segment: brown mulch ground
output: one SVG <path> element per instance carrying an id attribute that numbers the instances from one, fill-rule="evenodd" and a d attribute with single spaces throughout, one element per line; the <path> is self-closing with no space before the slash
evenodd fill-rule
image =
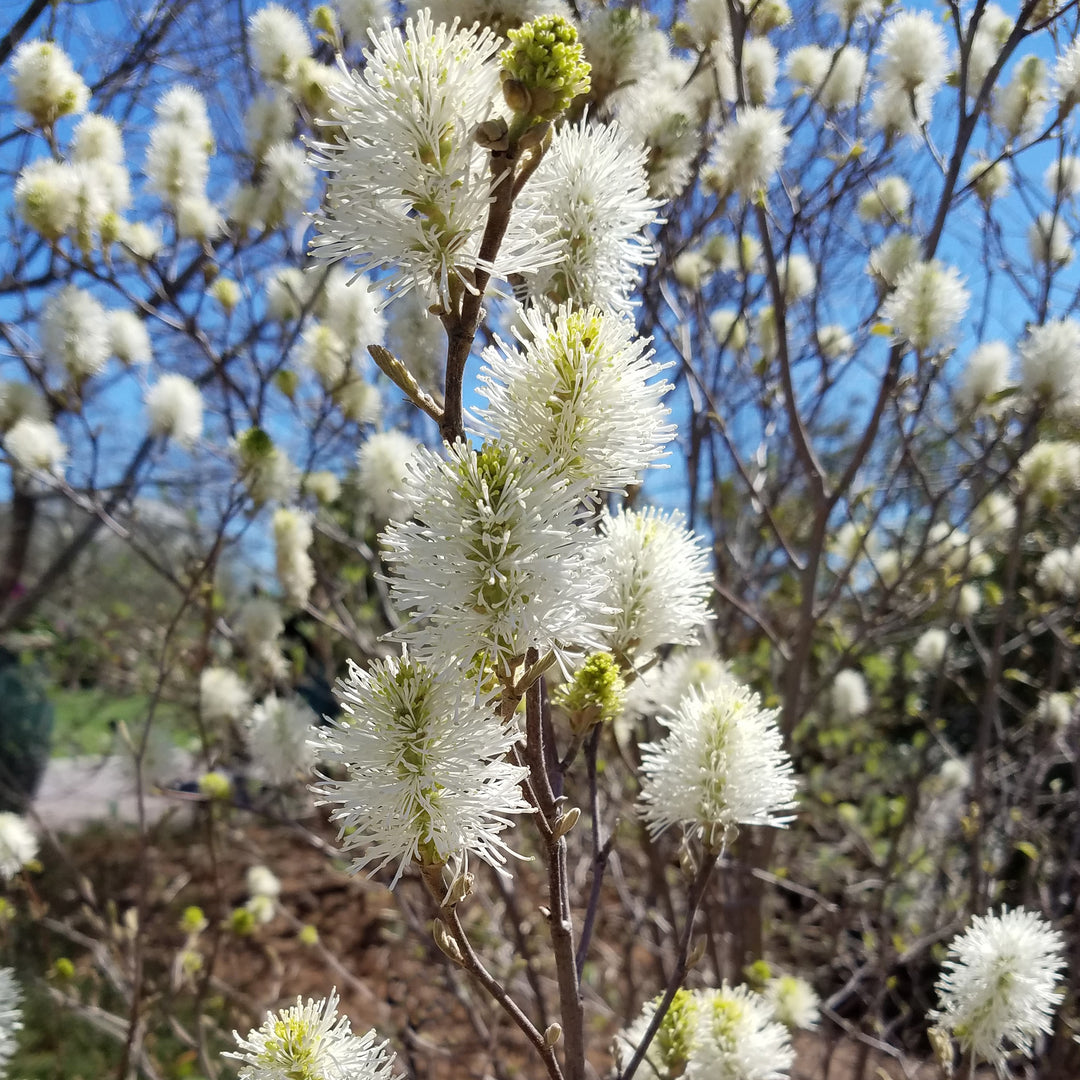
<path id="1" fill-rule="evenodd" d="M 537 1075 L 536 1062 L 518 1032 L 468 984 L 453 974 L 429 937 L 427 901 L 416 881 L 402 881 L 397 896 L 363 878 L 350 878 L 328 850 L 333 834 L 317 819 L 300 828 L 263 824 L 242 813 L 217 830 L 213 850 L 198 807 L 194 823 L 161 822 L 143 860 L 133 832 L 93 831 L 71 843 L 72 865 L 94 868 L 90 881 L 101 911 L 112 901 L 118 920 L 138 902 L 141 866 L 149 895 L 147 977 L 163 1002 L 194 993 L 190 985 L 177 992 L 172 970 L 185 936 L 177 927 L 185 907 L 199 905 L 215 928 L 247 899 L 243 877 L 250 865 L 267 864 L 282 880 L 281 913 L 248 937 L 208 929 L 199 946 L 213 961 L 214 979 L 206 987 L 207 1003 L 218 997 L 232 1006 L 226 1027 L 258 1024 L 266 1010 L 290 1003 L 297 995 L 323 997 L 335 984 L 356 1030 L 374 1027 L 394 1042 L 409 1073 L 418 1080 L 504 1080 Z M 793 1080 L 937 1080 L 938 1071 L 866 1051 L 855 1041 L 823 1032 L 799 1037 Z M 57 859 L 38 883 L 50 916 L 85 924 L 71 872 Z M 590 1061 L 599 1077 L 610 1072 L 609 1038 L 620 1023 L 599 997 L 591 1003 L 592 1025 L 587 1037 L 597 1050 Z M 316 945 L 302 943 L 297 932 L 305 924 L 316 927 L 319 939 Z M 497 943 L 483 935 L 484 912 L 476 907 L 478 948 Z M 83 973 L 94 967 L 88 954 L 77 961 Z"/>

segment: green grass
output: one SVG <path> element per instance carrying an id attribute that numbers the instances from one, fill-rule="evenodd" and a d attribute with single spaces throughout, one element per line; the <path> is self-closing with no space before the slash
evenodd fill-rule
<path id="1" fill-rule="evenodd" d="M 102 755 L 115 748 L 120 737 L 117 730 L 122 722 L 133 737 L 137 736 L 146 717 L 150 701 L 149 694 L 120 698 L 109 693 L 92 689 L 64 690 L 54 689 L 49 695 L 55 711 L 55 720 L 51 755 L 55 757 L 86 755 Z M 186 710 L 172 703 L 160 702 L 155 715 L 155 731 L 170 732 L 176 741 L 181 741 L 193 731 L 191 719 Z"/>

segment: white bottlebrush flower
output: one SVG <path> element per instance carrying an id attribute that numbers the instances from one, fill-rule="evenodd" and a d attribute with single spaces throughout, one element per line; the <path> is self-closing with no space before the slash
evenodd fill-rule
<path id="1" fill-rule="evenodd" d="M 305 149 L 294 142 L 283 141 L 272 144 L 265 152 L 255 214 L 266 228 L 274 228 L 303 212 L 314 194 L 315 186 L 315 172 L 308 163 Z"/>
<path id="2" fill-rule="evenodd" d="M 742 108 L 733 122 L 729 122 L 720 132 L 713 146 L 706 168 L 706 175 L 709 185 L 723 192 L 734 191 L 747 198 L 760 189 L 768 187 L 781 164 L 788 141 L 780 110 L 760 108 Z"/>
<path id="3" fill-rule="evenodd" d="M 929 125 L 932 115 L 933 96 L 924 85 L 911 92 L 901 84 L 887 83 L 874 90 L 869 118 L 871 127 L 882 132 L 888 141 L 905 136 L 917 138 L 925 126 Z"/>
<path id="4" fill-rule="evenodd" d="M 126 251 L 137 260 L 147 262 L 153 259 L 163 247 L 163 240 L 160 232 L 155 228 L 143 222 L 122 222 L 118 237 L 119 241 L 123 246 L 122 252 Z"/>
<path id="5" fill-rule="evenodd" d="M 108 330 L 110 353 L 126 365 L 147 365 L 153 358 L 153 349 L 145 322 L 133 311 L 125 309 L 108 311 Z"/>
<path id="6" fill-rule="evenodd" d="M 391 1080 L 394 1056 L 386 1042 L 379 1042 L 373 1029 L 361 1036 L 352 1035 L 349 1018 L 337 1015 L 338 995 L 333 990 L 328 998 L 304 1002 L 298 997 L 295 1005 L 276 1013 L 268 1013 L 262 1027 L 251 1030 L 245 1038 L 233 1031 L 239 1050 L 223 1055 L 242 1062 L 238 1080 L 281 1080 L 292 1077 L 321 1078 L 328 1080 Z"/>
<path id="7" fill-rule="evenodd" d="M 868 261 L 867 272 L 873 278 L 884 288 L 891 288 L 895 286 L 904 272 L 921 258 L 921 245 L 917 237 L 908 233 L 896 233 L 872 250 Z"/>
<path id="8" fill-rule="evenodd" d="M 858 216 L 866 222 L 882 222 L 887 224 L 891 221 L 900 221 L 907 217 L 911 203 L 911 191 L 906 181 L 900 176 L 888 176 L 874 182 L 874 188 L 861 197 L 858 204 Z"/>
<path id="9" fill-rule="evenodd" d="M 206 152 L 210 151 L 214 140 L 206 100 L 200 92 L 190 85 L 178 84 L 167 91 L 158 101 L 155 107 L 155 115 L 159 125 L 172 125 L 182 129 Z"/>
<path id="10" fill-rule="evenodd" d="M 764 988 L 763 996 L 772 1009 L 776 1019 L 791 1031 L 811 1029 L 817 1026 L 820 1018 L 820 1000 L 813 988 L 806 980 L 796 976 L 782 975 L 768 980 Z"/>
<path id="11" fill-rule="evenodd" d="M 252 759 L 260 774 L 276 787 L 287 787 L 300 777 L 307 778 L 314 763 L 314 753 L 310 743 L 318 718 L 309 706 L 298 696 L 280 698 L 271 693 L 253 709 L 246 733 L 247 743 Z"/>
<path id="12" fill-rule="evenodd" d="M 709 277 L 714 269 L 713 265 L 703 251 L 696 249 L 682 252 L 672 261 L 672 273 L 675 279 L 682 287 L 691 291 L 698 291 Z"/>
<path id="13" fill-rule="evenodd" d="M 218 236 L 225 230 L 225 222 L 217 206 L 202 194 L 187 194 L 178 199 L 175 205 L 177 232 L 180 237 L 205 242 Z"/>
<path id="14" fill-rule="evenodd" d="M 152 435 L 170 438 L 186 449 L 192 448 L 201 436 L 203 428 L 203 401 L 201 393 L 193 381 L 181 374 L 164 374 L 146 393 L 145 402 L 150 418 L 150 431 Z"/>
<path id="15" fill-rule="evenodd" d="M 1047 211 L 1039 214 L 1028 230 L 1028 248 L 1033 262 L 1039 266 L 1061 267 L 1068 264 L 1073 258 L 1072 236 L 1066 223 L 1060 215 Z"/>
<path id="16" fill-rule="evenodd" d="M 306 274 L 297 267 L 281 267 L 271 276 L 266 286 L 266 299 L 268 311 L 272 318 L 280 322 L 290 322 L 298 319 L 311 300 L 313 292 L 319 281 L 318 277 Z"/>
<path id="17" fill-rule="evenodd" d="M 941 86 L 948 71 L 948 56 L 945 36 L 938 22 L 931 13 L 920 11 L 901 11 L 890 19 L 883 29 L 880 45 L 879 75 L 885 83 L 901 87 L 909 94 L 920 89 L 933 93 Z"/>
<path id="18" fill-rule="evenodd" d="M 289 604 L 303 608 L 315 583 L 315 567 L 308 552 L 314 537 L 309 515 L 300 510 L 281 506 L 274 512 L 273 519 L 277 577 Z"/>
<path id="19" fill-rule="evenodd" d="M 1006 343 L 1001 341 L 990 341 L 979 345 L 969 357 L 956 390 L 956 401 L 963 410 L 973 411 L 986 404 L 989 399 L 1009 386 L 1009 373 L 1013 360 L 1012 351 Z"/>
<path id="20" fill-rule="evenodd" d="M 37 838 L 24 819 L 18 815 L 4 811 L 0 816 L 0 878 L 10 880 L 36 857 L 38 850 Z"/>
<path id="21" fill-rule="evenodd" d="M 1019 61 L 1008 83 L 998 91 L 992 112 L 992 119 L 1010 141 L 1037 134 L 1046 115 L 1049 99 L 1046 63 L 1042 58 L 1032 54 Z"/>
<path id="22" fill-rule="evenodd" d="M 81 186 L 79 174 L 70 164 L 56 161 L 51 158 L 42 158 L 27 164 L 21 171 L 16 181 L 14 192 L 16 208 L 22 220 L 46 239 L 54 241 L 65 235 L 75 224 L 78 217 Z"/>
<path id="23" fill-rule="evenodd" d="M 311 44 L 304 26 L 299 17 L 285 7 L 271 2 L 252 15 L 247 22 L 255 67 L 259 74 L 269 82 L 281 84 L 286 83 L 293 77 L 300 61 L 311 55 Z"/>
<path id="24" fill-rule="evenodd" d="M 383 343 L 386 333 L 386 320 L 379 309 L 385 297 L 381 289 L 372 287 L 373 283 L 364 276 L 354 278 L 340 266 L 334 266 L 327 274 L 322 288 L 316 296 L 315 312 L 337 334 L 350 353 L 366 352 L 368 345 Z"/>
<path id="25" fill-rule="evenodd" d="M 777 270 L 785 302 L 790 305 L 809 296 L 817 288 L 817 273 L 813 263 L 806 255 L 794 253 L 779 260 Z"/>
<path id="26" fill-rule="evenodd" d="M 27 418 L 38 420 L 45 420 L 49 413 L 44 399 L 38 389 L 30 383 L 0 380 L 0 432 L 7 432 L 19 419 Z"/>
<path id="27" fill-rule="evenodd" d="M 861 96 L 867 68 L 867 58 L 865 53 L 853 46 L 848 45 L 840 48 L 835 55 L 835 59 L 829 58 L 832 68 L 824 78 L 824 81 L 816 86 L 818 102 L 826 109 L 836 110 L 854 107 Z"/>
<path id="28" fill-rule="evenodd" d="M 124 165 L 124 149 L 120 126 L 111 118 L 95 113 L 91 113 L 84 116 L 75 127 L 71 143 L 71 159 L 78 162 L 116 165 Z"/>
<path id="29" fill-rule="evenodd" d="M 965 181 L 973 186 L 978 197 L 987 206 L 995 199 L 1007 193 L 1010 186 L 1010 179 L 1007 166 L 1004 162 L 990 162 L 983 157 L 973 162 L 965 172 Z"/>
<path id="30" fill-rule="evenodd" d="M 382 413 L 382 398 L 377 386 L 360 378 L 356 378 L 348 381 L 334 391 L 333 398 L 345 418 L 361 425 L 377 423 Z"/>
<path id="31" fill-rule="evenodd" d="M 382 432 L 375 432 L 366 439 L 357 453 L 358 469 L 358 486 L 370 508 L 373 519 L 380 525 L 406 516 L 408 511 L 404 493 L 408 477 L 408 464 L 419 445 L 416 439 L 395 429 Z"/>
<path id="32" fill-rule="evenodd" d="M 1046 188 L 1055 199 L 1062 200 L 1070 199 L 1080 193 L 1080 157 L 1072 156 L 1064 156 L 1059 159 L 1052 161 L 1045 171 L 1043 181 Z"/>
<path id="33" fill-rule="evenodd" d="M 251 706 L 251 698 L 248 688 L 236 673 L 230 669 L 219 667 L 207 667 L 200 674 L 200 707 L 203 718 L 209 722 L 237 722 L 246 718 Z"/>
<path id="34" fill-rule="evenodd" d="M 315 374 L 323 388 L 328 391 L 339 385 L 346 376 L 349 363 L 349 350 L 339 336 L 329 326 L 310 321 L 303 333 L 297 349 L 297 356 L 301 364 L 308 368 Z"/>
<path id="35" fill-rule="evenodd" d="M 322 470 L 307 474 L 304 478 L 302 486 L 304 493 L 314 496 L 320 504 L 327 505 L 334 503 L 341 496 L 342 490 L 341 482 L 333 472 Z"/>
<path id="36" fill-rule="evenodd" d="M 344 716 L 321 730 L 320 757 L 345 770 L 345 780 L 325 780 L 315 788 L 322 801 L 338 804 L 330 818 L 340 826 L 346 852 L 359 851 L 351 871 L 394 865 L 393 887 L 414 860 L 431 865 L 452 859 L 463 864 L 472 855 L 499 869 L 510 852 L 500 834 L 513 823 L 514 817 L 531 809 L 521 796 L 520 783 L 528 770 L 508 763 L 505 756 L 521 736 L 512 725 L 504 724 L 484 701 L 478 687 L 460 683 L 457 670 L 440 673 L 404 653 L 402 657 L 376 661 L 365 671 L 350 662 L 348 679 L 339 681 L 338 690 Z"/>
<path id="37" fill-rule="evenodd" d="M 675 994 L 643 1059 L 647 1074 L 657 1078 L 676 1077 L 684 1073 L 698 1041 L 698 1011 L 703 992 L 680 988 Z M 615 1061 L 619 1071 L 624 1071 L 649 1028 L 661 998 L 646 1002 L 638 1017 L 627 1027 L 616 1034 L 613 1047 Z"/>
<path id="38" fill-rule="evenodd" d="M 264 896 L 275 899 L 280 895 L 282 886 L 280 881 L 274 873 L 265 865 L 256 865 L 249 868 L 245 875 L 245 885 L 249 896 Z"/>
<path id="39" fill-rule="evenodd" d="M 250 429 L 237 439 L 234 449 L 239 471 L 255 504 L 260 506 L 268 502 L 289 502 L 295 498 L 299 481 L 299 471 L 283 450 L 273 444 L 261 429 Z"/>
<path id="40" fill-rule="evenodd" d="M 639 807 L 652 837 L 678 823 L 690 834 L 702 837 L 711 848 L 719 847 L 738 824 L 781 826 L 791 820 L 797 786 L 776 720 L 778 710 L 762 709 L 759 697 L 747 687 L 729 679 L 705 694 L 691 689 L 671 716 L 658 718 L 670 731 L 661 741 L 642 745 L 642 785 Z"/>
<path id="41" fill-rule="evenodd" d="M 845 30 L 850 28 L 860 21 L 869 22 L 877 18 L 881 11 L 882 6 L 879 0 L 827 0 L 827 9 L 833 13 L 840 21 Z"/>
<path id="42" fill-rule="evenodd" d="M 1076 600 L 1080 595 L 1080 544 L 1068 549 L 1064 548 L 1053 549 L 1043 557 L 1036 573 L 1036 580 L 1039 586 L 1047 592 L 1067 600 Z"/>
<path id="43" fill-rule="evenodd" d="M 12 460 L 22 469 L 32 472 L 60 474 L 67 450 L 55 426 L 48 421 L 25 416 L 15 421 L 3 438 L 3 447 Z"/>
<path id="44" fill-rule="evenodd" d="M 1050 321 L 1041 326 L 1031 327 L 1019 346 L 1021 365 L 1021 387 L 1024 393 L 1046 403 L 1057 412 L 1069 414 L 1080 409 L 1080 322 L 1070 318 Z"/>
<path id="45" fill-rule="evenodd" d="M 604 109 L 620 103 L 627 89 L 652 76 L 658 67 L 670 59 L 668 43 L 663 32 L 657 29 L 653 17 L 641 10 L 626 7 L 588 8 L 579 26 L 579 38 L 590 66 L 591 95 Z"/>
<path id="46" fill-rule="evenodd" d="M 110 353 L 108 318 L 104 309 L 89 293 L 73 285 L 68 285 L 47 299 L 41 315 L 40 328 L 42 351 L 47 362 L 58 369 L 62 369 L 77 382 L 100 373 L 107 363 Z"/>
<path id="47" fill-rule="evenodd" d="M 17 108 L 29 114 L 40 127 L 51 126 L 61 116 L 82 113 L 88 105 L 89 92 L 83 80 L 74 69 L 67 54 L 54 43 L 36 40 L 20 44 L 11 61 L 11 83 Z"/>
<path id="48" fill-rule="evenodd" d="M 832 55 L 827 49 L 815 44 L 805 44 L 792 49 L 785 58 L 785 74 L 796 85 L 809 90 L 815 90 L 825 78 L 829 70 Z"/>
<path id="49" fill-rule="evenodd" d="M 546 317 L 535 308 L 525 312 L 517 349 L 499 340 L 485 351 L 479 394 L 489 402 L 479 415 L 483 432 L 501 437 L 535 462 L 549 467 L 555 475 L 584 483 L 590 490 L 617 491 L 640 481 L 642 471 L 657 462 L 674 433 L 663 399 L 671 386 L 660 377 L 664 369 L 654 361 L 649 339 L 638 338 L 632 322 L 598 308 L 573 310 L 565 305 Z"/>
<path id="50" fill-rule="evenodd" d="M 639 676 L 630 686 L 626 704 L 627 712 L 643 716 L 655 716 L 665 712 L 672 713 L 688 691 L 695 688 L 703 697 L 732 677 L 728 665 L 715 654 L 712 647 L 706 645 L 687 650 L 674 652 L 659 665 Z"/>
<path id="51" fill-rule="evenodd" d="M 22 993 L 12 968 L 4 967 L 0 969 L 0 1075 L 6 1076 L 7 1066 L 16 1049 L 16 1035 L 23 1027 L 21 1003 Z"/>
<path id="52" fill-rule="evenodd" d="M 532 296 L 580 307 L 595 305 L 629 314 L 630 296 L 638 282 L 641 267 L 653 263 L 656 254 L 643 233 L 656 219 L 659 202 L 649 196 L 645 153 L 617 123 L 602 125 L 583 121 L 561 127 L 517 202 L 506 240 L 515 248 L 527 249 L 529 244 L 554 243 L 554 254 L 542 268 L 524 270 Z"/>
<path id="53" fill-rule="evenodd" d="M 203 197 L 209 172 L 209 158 L 206 148 L 185 128 L 178 124 L 158 124 L 152 128 L 146 153 L 144 170 L 149 186 L 173 209 L 186 197 Z"/>
<path id="54" fill-rule="evenodd" d="M 712 575 L 706 550 L 701 541 L 684 527 L 682 515 L 677 511 L 666 514 L 651 508 L 641 512 L 626 509 L 614 518 L 605 512 L 600 523 L 600 536 L 595 540 L 593 558 L 598 576 L 605 581 L 602 601 L 611 611 L 611 626 L 603 635 L 610 651 L 635 663 L 645 663 L 660 646 L 672 644 L 697 644 L 701 627 L 707 622 L 712 591 Z"/>
<path id="55" fill-rule="evenodd" d="M 585 562 L 586 540 L 575 520 L 581 491 L 526 460 L 514 449 L 489 441 L 478 453 L 461 441 L 449 449 L 449 461 L 422 447 L 410 460 L 404 495 L 412 521 L 392 522 L 380 538 L 393 571 L 391 595 L 415 617 L 402 633 L 422 657 L 468 662 L 482 652 L 499 675 L 506 675 L 531 647 L 562 656 L 572 646 L 599 646 L 593 625 L 599 619 L 600 576 Z"/>
<path id="56" fill-rule="evenodd" d="M 912 654 L 919 668 L 923 673 L 934 674 L 942 665 L 945 659 L 949 642 L 947 630 L 939 627 L 932 627 L 923 632 L 913 646 Z"/>
<path id="57" fill-rule="evenodd" d="M 466 287 L 479 262 L 479 245 L 491 195 L 487 153 L 473 139 L 477 125 L 488 118 L 498 83 L 498 68 L 493 59 L 499 44 L 491 31 L 433 24 L 429 13 L 422 11 L 416 21 L 409 19 L 403 35 L 387 25 L 367 49 L 364 68 L 333 88 L 333 117 L 342 132 L 337 142 L 320 144 L 314 164 L 329 173 L 325 215 L 319 218 L 313 253 L 325 259 L 352 259 L 360 270 L 390 269 L 386 286 L 391 297 L 417 286 L 430 302 L 453 307 L 451 293 Z M 505 251 L 506 256 L 521 256 L 506 263 L 510 271 L 530 269 L 525 249 Z M 499 266 L 483 268 L 501 275 Z"/>
<path id="58" fill-rule="evenodd" d="M 1058 59 L 1054 67 L 1052 78 L 1054 86 L 1053 96 L 1063 111 L 1067 113 L 1080 101 L 1080 40 L 1074 40 Z"/>
<path id="59" fill-rule="evenodd" d="M 860 672 L 852 669 L 845 669 L 838 672 L 834 679 L 830 694 L 832 711 L 836 720 L 847 721 L 864 715 L 870 707 L 870 698 L 865 679 Z"/>
<path id="60" fill-rule="evenodd" d="M 745 318 L 734 308 L 718 308 L 709 315 L 709 325 L 713 338 L 718 346 L 729 348 L 737 352 L 745 349 L 749 339 L 749 328 Z"/>
<path id="61" fill-rule="evenodd" d="M 914 263 L 901 273 L 894 290 L 882 306 L 882 317 L 893 324 L 897 336 L 921 353 L 937 352 L 947 348 L 955 336 L 955 332 L 967 309 L 970 294 L 957 270 L 936 260 Z"/>
<path id="62" fill-rule="evenodd" d="M 753 106 L 766 106 L 775 95 L 775 87 L 778 71 L 778 58 L 776 50 L 765 37 L 750 38 L 744 42 L 742 54 L 742 71 L 746 102 Z"/>
<path id="63" fill-rule="evenodd" d="M 702 992 L 699 999 L 696 1044 L 685 1073 L 686 1080 L 785 1080 L 794 1062 L 794 1053 L 787 1028 L 775 1019 L 773 1009 L 766 1000 L 745 986 L 730 987 L 725 983 L 722 988 Z"/>
<path id="64" fill-rule="evenodd" d="M 1050 1032 L 1054 1011 L 1064 996 L 1058 986 L 1065 963 L 1063 936 L 1038 914 L 1022 909 L 1002 909 L 1001 915 L 974 916 L 968 929 L 952 941 L 936 988 L 940 1007 L 930 1014 L 940 1027 L 958 1039 L 964 1051 L 972 1055 L 973 1064 L 982 1061 L 994 1065 L 1001 1077 L 1005 1077 L 1010 1049 L 1032 1056 L 1034 1038 Z"/>
<path id="65" fill-rule="evenodd" d="M 342 29 L 351 44 L 366 46 L 369 38 L 369 29 L 381 26 L 385 18 L 390 15 L 390 5 L 388 0 L 336 0 L 337 12 Z"/>
<path id="66" fill-rule="evenodd" d="M 264 155 L 271 146 L 290 139 L 296 122 L 296 108 L 285 94 L 278 92 L 260 95 L 253 100 L 244 114 L 244 127 L 248 149 L 254 158 L 261 161 Z"/>

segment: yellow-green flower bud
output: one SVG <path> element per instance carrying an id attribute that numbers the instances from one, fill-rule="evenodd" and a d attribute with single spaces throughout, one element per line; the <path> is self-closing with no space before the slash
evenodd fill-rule
<path id="1" fill-rule="evenodd" d="M 206 929 L 208 923 L 201 908 L 193 905 L 186 908 L 183 913 L 180 922 L 180 927 L 183 932 L 189 935 L 197 934 Z"/>
<path id="2" fill-rule="evenodd" d="M 53 963 L 53 975 L 58 979 L 66 981 L 74 977 L 75 969 L 73 962 L 68 957 L 60 957 Z"/>
<path id="3" fill-rule="evenodd" d="M 540 119 L 552 119 L 564 112 L 574 98 L 590 90 L 590 66 L 578 41 L 576 29 L 560 15 L 543 15 L 507 33 L 512 44 L 500 54 L 504 92 L 508 105 L 515 111 Z"/>
<path id="4" fill-rule="evenodd" d="M 620 713 L 625 703 L 626 695 L 626 684 L 616 661 L 610 653 L 602 652 L 590 655 L 576 671 L 572 680 L 561 687 L 556 697 L 557 703 L 569 713 L 572 729 L 578 732 L 587 730 L 596 724 L 613 721 Z"/>
<path id="5" fill-rule="evenodd" d="M 228 776 L 217 770 L 203 774 L 199 779 L 198 784 L 200 792 L 211 799 L 220 800 L 230 799 L 232 792 L 232 785 Z"/>
<path id="6" fill-rule="evenodd" d="M 319 939 L 318 929 L 314 925 L 308 924 L 301 928 L 298 934 L 298 939 L 300 943 L 306 946 L 313 946 L 318 943 Z"/>
<path id="7" fill-rule="evenodd" d="M 257 427 L 249 429 L 240 435 L 237 440 L 238 451 L 241 462 L 246 465 L 252 465 L 266 460 L 272 453 L 274 449 L 273 441 L 263 429 Z"/>
<path id="8" fill-rule="evenodd" d="M 240 285 L 234 280 L 224 276 L 216 279 L 210 289 L 210 293 L 226 312 L 230 313 L 235 309 L 241 298 Z"/>
<path id="9" fill-rule="evenodd" d="M 256 915 L 245 907 L 233 909 L 228 921 L 228 928 L 238 936 L 250 936 L 256 928 Z"/>
<path id="10" fill-rule="evenodd" d="M 697 1027 L 698 1006 L 692 991 L 682 988 L 677 991 L 655 1037 L 655 1044 L 667 1076 L 673 1077 L 680 1076 L 689 1060 Z"/>

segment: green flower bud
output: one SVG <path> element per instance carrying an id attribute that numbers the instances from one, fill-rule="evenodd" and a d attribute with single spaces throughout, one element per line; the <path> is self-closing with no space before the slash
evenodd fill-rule
<path id="1" fill-rule="evenodd" d="M 265 460 L 271 455 L 274 449 L 273 441 L 267 433 L 261 428 L 251 428 L 240 435 L 236 441 L 240 459 L 245 465 L 252 465 Z"/>
<path id="2" fill-rule="evenodd" d="M 211 799 L 220 800 L 230 799 L 232 792 L 232 785 L 228 776 L 217 770 L 203 774 L 199 779 L 198 784 L 200 792 Z"/>
<path id="3" fill-rule="evenodd" d="M 515 111 L 540 119 L 552 119 L 565 111 L 575 97 L 590 90 L 590 65 L 584 58 L 583 48 L 578 41 L 576 29 L 560 15 L 545 15 L 508 32 L 512 45 L 500 54 L 504 92 L 508 105 Z"/>
<path id="4" fill-rule="evenodd" d="M 182 931 L 189 935 L 198 934 L 207 927 L 208 923 L 201 908 L 193 905 L 186 908 L 183 913 L 180 922 L 180 927 Z"/>
<path id="5" fill-rule="evenodd" d="M 308 924 L 301 928 L 298 934 L 298 939 L 300 943 L 306 946 L 313 946 L 318 943 L 319 939 L 318 929 L 314 925 Z"/>
<path id="6" fill-rule="evenodd" d="M 210 293 L 226 312 L 231 314 L 241 299 L 240 287 L 236 281 L 227 277 L 220 277 L 215 280 L 210 289 Z"/>
<path id="7" fill-rule="evenodd" d="M 557 703 L 570 714 L 572 728 L 578 732 L 587 730 L 596 724 L 613 721 L 620 713 L 625 703 L 626 695 L 626 684 L 616 661 L 610 653 L 603 652 L 590 655 L 575 673 L 572 681 L 559 688 L 556 697 Z"/>
<path id="8" fill-rule="evenodd" d="M 73 962 L 68 957 L 60 957 L 53 963 L 53 973 L 55 977 L 61 980 L 69 980 L 74 977 L 75 969 Z"/>
<path id="9" fill-rule="evenodd" d="M 256 928 L 256 917 L 254 913 L 246 908 L 242 907 L 233 910 L 228 921 L 228 928 L 238 936 L 250 936 Z"/>

